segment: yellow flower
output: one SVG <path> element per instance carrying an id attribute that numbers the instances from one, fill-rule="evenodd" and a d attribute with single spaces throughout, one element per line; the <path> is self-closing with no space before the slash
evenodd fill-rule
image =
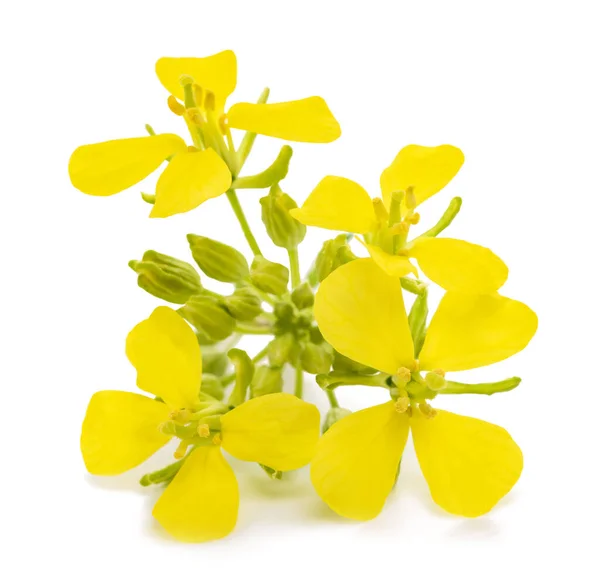
<path id="1" fill-rule="evenodd" d="M 72 183 L 76 188 L 89 195 L 106 196 L 118 193 L 138 183 L 154 171 L 166 160 L 170 161 L 158 179 L 151 217 L 165 217 L 193 209 L 205 201 L 225 193 L 231 187 L 232 177 L 240 168 L 231 144 L 226 146 L 222 133 L 229 135 L 229 127 L 292 141 L 321 143 L 333 141 L 340 136 L 340 127 L 322 98 L 312 97 L 296 101 L 268 104 L 237 103 L 232 106 L 226 116 L 222 116 L 225 101 L 235 88 L 237 75 L 236 57 L 232 51 L 225 51 L 206 58 L 160 58 L 156 65 L 156 72 L 161 82 L 170 93 L 169 104 L 173 112 L 183 116 L 194 139 L 195 147 L 188 147 L 183 139 L 173 134 L 159 134 L 145 137 L 122 139 L 82 146 L 75 150 L 69 162 L 69 172 Z M 176 99 L 184 100 L 185 106 Z"/>
<path id="2" fill-rule="evenodd" d="M 281 471 L 295 469 L 306 465 L 312 457 L 319 434 L 319 416 L 317 408 L 289 394 L 274 394 L 250 400 L 230 411 L 222 403 L 203 404 L 199 397 L 202 370 L 200 349 L 194 332 L 175 311 L 167 307 L 158 307 L 148 319 L 136 326 L 127 337 L 126 354 L 137 371 L 137 383 L 140 389 L 161 399 L 123 391 L 101 391 L 92 396 L 82 427 L 81 450 L 87 470 L 96 475 L 117 475 L 139 465 L 176 435 L 183 441 L 175 454 L 182 457 L 190 447 L 181 467 L 154 506 L 153 515 L 169 534 L 182 541 L 199 542 L 224 537 L 235 527 L 239 497 L 236 476 L 222 454 L 221 448 L 240 460 L 254 461 Z"/>
<path id="3" fill-rule="evenodd" d="M 413 211 L 417 206 L 447 185 L 460 169 L 464 160 L 463 154 L 458 148 L 448 145 L 433 147 L 410 145 L 400 151 L 390 166 L 383 171 L 380 179 L 382 198 L 371 199 L 367 192 L 358 184 L 346 178 L 330 176 L 324 178 L 313 191 L 302 206 L 289 212 L 299 221 L 307 225 L 365 235 L 364 243 L 372 259 L 389 275 L 400 277 L 417 271 L 409 259 L 415 259 L 426 276 L 448 291 L 463 291 L 482 293 L 497 291 L 506 280 L 509 271 L 503 261 L 487 248 L 461 240 L 446 238 L 420 237 L 407 244 L 406 239 L 410 225 L 418 222 L 418 215 Z M 397 217 L 393 217 L 391 201 L 397 199 Z"/>
<path id="4" fill-rule="evenodd" d="M 519 478 L 522 468 L 522 453 L 505 429 L 480 420 L 433 409 L 426 400 L 435 396 L 445 383 L 444 372 L 479 368 L 505 359 L 525 348 L 537 329 L 537 316 L 527 305 L 495 293 L 481 294 L 446 292 L 430 324 L 417 361 L 398 279 L 387 275 L 370 259 L 359 259 L 340 267 L 322 282 L 315 299 L 315 316 L 324 338 L 340 353 L 392 376 L 396 382 L 397 400 L 349 415 L 332 426 L 320 439 L 311 466 L 311 480 L 321 498 L 340 515 L 359 520 L 371 519 L 380 512 L 393 486 L 409 431 L 412 435 L 419 463 L 435 502 L 449 513 L 471 517 L 485 514 L 509 491 Z M 420 370 L 429 371 L 424 378 Z"/>

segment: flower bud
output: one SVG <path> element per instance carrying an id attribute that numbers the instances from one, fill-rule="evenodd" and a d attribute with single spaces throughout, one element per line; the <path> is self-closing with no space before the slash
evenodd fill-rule
<path id="1" fill-rule="evenodd" d="M 265 365 L 261 365 L 256 368 L 250 387 L 252 396 L 257 397 L 269 394 L 282 392 L 283 386 L 283 380 L 281 370 L 282 369 Z"/>
<path id="2" fill-rule="evenodd" d="M 288 195 L 282 192 L 278 186 L 274 186 L 268 195 L 260 199 L 262 211 L 262 220 L 266 228 L 268 235 L 276 246 L 290 250 L 295 249 L 304 239 L 306 232 L 306 227 L 290 215 L 289 210 L 294 209 L 298 207 L 295 201 Z"/>
<path id="3" fill-rule="evenodd" d="M 187 237 L 191 250 L 194 259 L 202 271 L 208 276 L 222 282 L 237 283 L 246 280 L 249 274 L 248 265 L 243 255 L 235 249 L 218 241 L 210 239 L 206 237 L 189 234 Z"/>
<path id="4" fill-rule="evenodd" d="M 300 356 L 300 362 L 303 369 L 307 372 L 313 374 L 326 374 L 330 371 L 333 360 L 333 352 L 331 348 L 328 344 L 320 344 L 318 345 L 311 342 L 306 342 L 302 348 Z"/>
<path id="5" fill-rule="evenodd" d="M 273 339 L 269 344 L 267 348 L 267 355 L 271 366 L 276 367 L 282 367 L 285 363 L 289 361 L 295 344 L 295 337 L 290 331 Z"/>
<path id="6" fill-rule="evenodd" d="M 348 237 L 344 234 L 340 234 L 336 238 L 326 241 L 323 245 L 315 260 L 315 264 L 314 269 L 317 282 L 321 282 L 338 267 L 357 258 L 351 251 L 347 243 Z"/>
<path id="7" fill-rule="evenodd" d="M 377 372 L 377 370 L 357 362 L 335 351 L 334 352 L 333 369 L 342 373 L 351 373 L 365 375 L 373 374 Z"/>
<path id="8" fill-rule="evenodd" d="M 141 261 L 130 261 L 129 265 L 138 275 L 138 285 L 147 292 L 159 298 L 172 303 L 183 304 L 192 296 L 203 292 L 200 277 L 192 265 L 173 257 L 150 250 L 144 253 Z"/>
<path id="9" fill-rule="evenodd" d="M 292 292 L 291 297 L 292 301 L 297 308 L 301 310 L 307 308 L 312 307 L 314 303 L 314 294 L 312 289 L 308 283 L 306 281 L 300 285 Z"/>
<path id="10" fill-rule="evenodd" d="M 353 413 L 348 409 L 337 407 L 333 407 L 327 412 L 322 428 L 322 433 L 324 433 L 332 426 L 338 421 L 344 417 Z"/>
<path id="11" fill-rule="evenodd" d="M 201 388 L 202 393 L 209 395 L 214 398 L 218 400 L 222 400 L 224 395 L 224 390 L 221 383 L 219 378 L 212 374 L 206 373 L 202 373 Z"/>
<path id="12" fill-rule="evenodd" d="M 236 320 L 243 321 L 251 321 L 262 312 L 262 305 L 261 300 L 248 288 L 244 287 L 238 289 L 231 295 L 224 298 L 223 303 L 227 310 Z"/>
<path id="13" fill-rule="evenodd" d="M 228 363 L 228 359 L 226 353 L 210 348 L 202 348 L 202 373 L 211 374 L 220 377 L 224 375 L 227 369 Z"/>
<path id="14" fill-rule="evenodd" d="M 289 270 L 283 265 L 269 261 L 261 256 L 256 256 L 253 261 L 250 271 L 250 277 L 252 284 L 262 291 L 277 295 L 283 295 L 287 290 L 287 286 L 289 278 Z"/>
<path id="15" fill-rule="evenodd" d="M 198 330 L 204 332 L 211 340 L 222 340 L 231 335 L 235 327 L 236 323 L 235 319 L 222 307 L 216 299 L 205 296 L 195 296 L 190 298 L 184 306 L 177 311 Z"/>

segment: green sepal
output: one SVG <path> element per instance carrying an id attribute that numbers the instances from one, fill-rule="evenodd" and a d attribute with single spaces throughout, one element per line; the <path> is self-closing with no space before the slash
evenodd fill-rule
<path id="1" fill-rule="evenodd" d="M 377 370 L 357 362 L 341 354 L 334 350 L 333 370 L 340 373 L 349 373 L 363 375 L 376 374 Z"/>
<path id="2" fill-rule="evenodd" d="M 224 396 L 224 390 L 219 377 L 213 374 L 207 373 L 202 373 L 201 388 L 202 393 L 209 395 L 214 398 L 218 400 L 222 400 Z"/>
<path id="3" fill-rule="evenodd" d="M 180 315 L 190 323 L 199 331 L 204 332 L 210 339 L 218 341 L 229 337 L 233 332 L 237 321 L 225 310 L 216 298 L 200 295 L 191 297 L 184 306 L 177 310 Z"/>
<path id="4" fill-rule="evenodd" d="M 330 372 L 331 367 L 333 360 L 333 350 L 327 343 L 317 344 L 309 341 L 302 344 L 300 355 L 300 363 L 304 371 L 313 374 L 326 374 Z"/>
<path id="5" fill-rule="evenodd" d="M 262 303 L 259 297 L 248 287 L 243 287 L 238 289 L 231 295 L 223 298 L 223 303 L 228 312 L 237 320 L 242 321 L 251 321 L 262 312 Z"/>
<path id="6" fill-rule="evenodd" d="M 264 472 L 272 479 L 277 480 L 281 480 L 283 476 L 283 472 L 281 471 L 276 470 L 268 466 L 259 463 L 259 465 Z"/>
<path id="7" fill-rule="evenodd" d="M 268 235 L 276 246 L 290 250 L 294 250 L 303 240 L 306 234 L 306 226 L 301 223 L 290 215 L 289 211 L 298 207 L 295 201 L 288 195 L 282 192 L 276 184 L 271 189 L 268 195 L 260 199 L 260 203 L 262 211 L 261 216 Z"/>
<path id="8" fill-rule="evenodd" d="M 254 376 L 255 367 L 253 362 L 246 352 L 240 349 L 234 348 L 228 352 L 228 357 L 234 366 L 235 372 L 235 382 L 234 387 L 228 399 L 228 403 L 231 407 L 235 407 L 241 404 L 246 400 L 248 388 Z"/>
<path id="9" fill-rule="evenodd" d="M 202 236 L 188 234 L 187 238 L 189 243 L 193 258 L 203 272 L 209 277 L 222 282 L 237 283 L 247 280 L 249 274 L 249 270 L 247 262 L 244 256 L 234 248 L 218 241 Z"/>
<path id="10" fill-rule="evenodd" d="M 283 380 L 281 368 L 273 367 L 266 365 L 260 365 L 255 370 L 253 378 L 250 384 L 251 393 L 252 397 L 259 397 L 269 394 L 280 393 L 283 389 Z"/>
<path id="11" fill-rule="evenodd" d="M 285 363 L 290 361 L 296 342 L 294 335 L 290 332 L 287 332 L 274 338 L 267 346 L 267 354 L 270 366 L 281 368 Z"/>
<path id="12" fill-rule="evenodd" d="M 261 256 L 255 256 L 250 269 L 250 280 L 255 287 L 262 291 L 276 295 L 282 295 L 286 292 L 289 279 L 289 272 L 288 268 L 280 264 L 269 261 Z"/>
<path id="13" fill-rule="evenodd" d="M 291 299 L 295 306 L 300 310 L 309 308 L 314 305 L 314 299 L 315 299 L 313 290 L 307 282 L 304 282 L 293 290 L 291 295 Z"/>
<path id="14" fill-rule="evenodd" d="M 266 188 L 278 183 L 286 177 L 289 169 L 289 163 L 293 153 L 292 148 L 288 145 L 284 145 L 281 149 L 275 161 L 266 169 L 260 173 L 252 176 L 240 177 L 236 178 L 232 185 L 232 189 L 255 189 Z"/>
<path id="15" fill-rule="evenodd" d="M 336 423 L 341 419 L 353 413 L 348 409 L 340 407 L 331 407 L 327 413 L 322 426 L 322 433 L 324 433 Z"/>
<path id="16" fill-rule="evenodd" d="M 425 341 L 426 333 L 426 322 L 428 314 L 428 295 L 427 288 L 424 288 L 414 301 L 408 316 L 409 327 L 413 341 L 415 358 L 419 358 L 418 357 Z"/>
<path id="17" fill-rule="evenodd" d="M 138 286 L 156 297 L 172 303 L 183 304 L 192 296 L 201 293 L 203 289 L 199 275 L 192 265 L 177 258 L 162 254 L 152 250 L 148 250 L 144 253 L 141 261 L 130 260 L 129 265 L 138 275 Z"/>

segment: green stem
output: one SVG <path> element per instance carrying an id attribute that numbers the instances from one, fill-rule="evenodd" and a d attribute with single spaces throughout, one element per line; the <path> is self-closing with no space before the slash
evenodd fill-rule
<path id="1" fill-rule="evenodd" d="M 291 274 L 291 286 L 292 290 L 296 289 L 300 285 L 301 281 L 299 261 L 298 252 L 297 248 L 293 248 L 288 250 L 288 254 L 289 258 Z"/>
<path id="2" fill-rule="evenodd" d="M 326 388 L 325 391 L 327 395 L 329 401 L 332 408 L 339 408 L 339 403 L 335 394 L 334 390 L 330 388 Z"/>
<path id="3" fill-rule="evenodd" d="M 185 457 L 169 465 L 164 468 L 145 475 L 139 481 L 142 486 L 148 486 L 152 484 L 158 484 L 169 481 L 175 476 L 191 452 L 191 450 Z"/>
<path id="4" fill-rule="evenodd" d="M 362 375 L 347 373 L 338 373 L 333 371 L 325 375 L 317 375 L 316 381 L 319 386 L 325 390 L 334 389 L 339 386 L 346 386 L 355 385 L 377 387 L 388 388 L 387 382 L 389 375 L 385 373 L 381 373 L 376 375 Z"/>
<path id="5" fill-rule="evenodd" d="M 252 324 L 248 324 L 238 323 L 236 326 L 234 331 L 237 333 L 247 335 L 269 335 L 273 333 L 271 326 L 267 325 L 257 324 L 259 325 Z"/>
<path id="6" fill-rule="evenodd" d="M 247 241 L 252 251 L 255 256 L 262 256 L 259 246 L 253 235 L 250 227 L 243 211 L 235 190 L 231 188 L 227 191 L 226 195 L 240 225 Z"/>
<path id="7" fill-rule="evenodd" d="M 448 381 L 446 386 L 443 390 L 439 391 L 439 394 L 480 394 L 491 395 L 500 392 L 505 392 L 515 389 L 520 383 L 522 378 L 516 377 L 511 378 L 493 383 L 470 384 Z"/>
<path id="8" fill-rule="evenodd" d="M 462 203 L 462 199 L 459 197 L 454 197 L 451 201 L 448 207 L 436 225 L 422 234 L 416 239 L 436 236 L 449 226 L 460 210 Z"/>
<path id="9" fill-rule="evenodd" d="M 239 148 L 237 152 L 238 158 L 238 173 L 240 172 L 252 148 L 257 135 L 252 132 L 246 132 L 242 140 Z M 265 88 L 257 101 L 258 104 L 263 104 L 267 102 L 270 92 L 269 88 Z"/>
<path id="10" fill-rule="evenodd" d="M 295 372 L 295 382 L 294 395 L 299 398 L 302 398 L 303 394 L 303 370 L 301 366 L 297 366 Z"/>

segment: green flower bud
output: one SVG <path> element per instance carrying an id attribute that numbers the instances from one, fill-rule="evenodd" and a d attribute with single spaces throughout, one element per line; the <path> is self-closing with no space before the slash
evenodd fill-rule
<path id="1" fill-rule="evenodd" d="M 316 326 L 310 326 L 309 329 L 309 337 L 310 341 L 316 344 L 321 344 L 324 340 L 324 339 L 318 327 Z"/>
<path id="2" fill-rule="evenodd" d="M 313 374 L 326 374 L 330 371 L 333 360 L 333 349 L 327 344 L 320 344 L 318 345 L 311 342 L 306 342 L 303 346 L 300 355 L 300 362 L 303 369 L 307 372 Z"/>
<path id="3" fill-rule="evenodd" d="M 221 383 L 219 378 L 212 374 L 206 373 L 202 373 L 201 389 L 202 393 L 209 395 L 218 400 L 222 400 L 224 395 L 224 390 Z"/>
<path id="4" fill-rule="evenodd" d="M 357 258 L 352 252 L 347 243 L 349 237 L 345 234 L 340 234 L 335 238 L 325 242 L 315 260 L 314 266 L 312 271 L 314 274 L 311 281 L 317 283 L 322 281 L 338 267 Z"/>
<path id="5" fill-rule="evenodd" d="M 252 396 L 257 397 L 269 394 L 282 392 L 283 386 L 283 381 L 281 369 L 265 365 L 262 365 L 256 368 L 252 381 L 250 385 Z"/>
<path id="6" fill-rule="evenodd" d="M 213 340 L 222 340 L 231 335 L 235 327 L 236 323 L 235 319 L 220 305 L 219 301 L 211 297 L 203 296 L 195 296 L 190 298 L 184 306 L 177 311 L 198 330 L 204 333 Z"/>
<path id="7" fill-rule="evenodd" d="M 187 237 L 191 250 L 194 259 L 202 271 L 208 276 L 221 282 L 236 283 L 246 280 L 249 274 L 249 270 L 247 262 L 244 256 L 238 251 L 232 247 L 212 239 L 206 237 L 189 234 Z"/>
<path id="8" fill-rule="evenodd" d="M 353 373 L 363 375 L 375 374 L 377 370 L 357 362 L 341 354 L 334 350 L 333 370 L 342 373 Z"/>
<path id="9" fill-rule="evenodd" d="M 301 310 L 307 308 L 312 307 L 314 303 L 314 294 L 312 289 L 308 283 L 305 282 L 300 285 L 292 292 L 291 297 L 292 301 L 297 308 Z"/>
<path id="10" fill-rule="evenodd" d="M 338 407 L 332 407 L 326 415 L 322 428 L 322 433 L 324 433 L 331 427 L 341 419 L 346 416 L 352 413 L 349 409 Z"/>
<path id="11" fill-rule="evenodd" d="M 262 219 L 268 234 L 271 239 L 276 246 L 290 250 L 295 249 L 304 239 L 306 232 L 306 227 L 290 215 L 289 210 L 294 209 L 298 207 L 295 201 L 288 195 L 282 192 L 276 184 L 270 191 L 270 194 L 260 199 L 262 211 Z"/>
<path id="12" fill-rule="evenodd" d="M 283 295 L 287 290 L 287 286 L 289 278 L 289 270 L 283 265 L 269 261 L 261 256 L 256 256 L 253 261 L 250 271 L 250 277 L 252 284 L 262 291 L 277 295 Z"/>
<path id="13" fill-rule="evenodd" d="M 172 303 L 183 304 L 192 296 L 202 292 L 202 287 L 199 275 L 192 265 L 173 257 L 150 250 L 144 253 L 141 261 L 130 260 L 129 265 L 138 275 L 138 285 L 147 292 L 159 298 Z"/>
<path id="14" fill-rule="evenodd" d="M 261 300 L 248 288 L 244 287 L 238 289 L 231 295 L 223 299 L 223 304 L 229 312 L 236 320 L 243 321 L 251 321 L 262 312 L 262 305 Z"/>
<path id="15" fill-rule="evenodd" d="M 209 348 L 202 348 L 202 369 L 203 373 L 215 375 L 215 376 L 219 377 L 224 375 L 227 369 L 228 363 L 228 359 L 226 353 Z"/>
<path id="16" fill-rule="evenodd" d="M 281 367 L 290 360 L 295 343 L 295 337 L 290 331 L 273 339 L 269 344 L 267 348 L 267 354 L 270 365 L 274 367 Z"/>

